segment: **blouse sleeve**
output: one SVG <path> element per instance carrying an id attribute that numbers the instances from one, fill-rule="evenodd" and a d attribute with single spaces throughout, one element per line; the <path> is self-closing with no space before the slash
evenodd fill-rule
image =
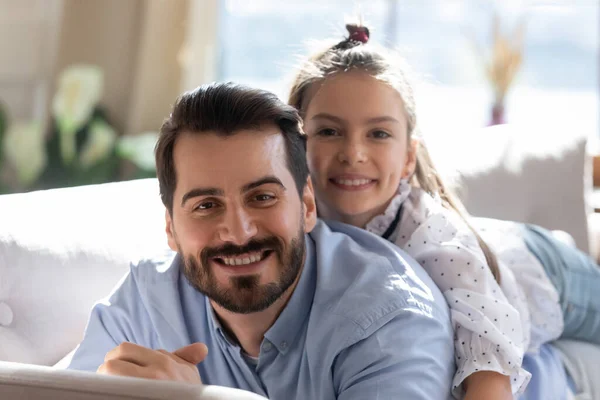
<path id="1" fill-rule="evenodd" d="M 526 346 L 521 317 L 516 308 L 511 305 L 488 267 L 485 257 L 474 235 L 466 225 L 456 218 L 453 222 L 451 214 L 439 212 L 412 219 L 409 215 L 407 223 L 414 223 L 415 227 L 411 234 L 405 233 L 400 238 L 404 237 L 405 241 L 401 247 L 420 263 L 426 270 L 445 296 L 450 308 L 455 337 L 455 354 L 457 369 L 453 382 L 453 395 L 460 399 L 464 394 L 462 383 L 470 375 L 479 371 L 494 371 L 510 377 L 513 395 L 523 393 L 531 375 L 521 367 Z"/>

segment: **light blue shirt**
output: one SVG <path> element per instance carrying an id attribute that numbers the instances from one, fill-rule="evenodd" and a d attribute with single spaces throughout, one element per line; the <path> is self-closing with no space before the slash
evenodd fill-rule
<path id="1" fill-rule="evenodd" d="M 560 354 L 551 344 L 547 343 L 541 346 L 538 354 L 526 353 L 523 362 L 523 368 L 533 374 L 524 394 L 519 397 L 519 400 L 566 400 L 571 398 L 568 393 L 570 389 L 576 392 L 572 381 L 570 381 L 565 370 Z"/>
<path id="2" fill-rule="evenodd" d="M 222 330 L 207 298 L 192 287 L 182 273 L 180 256 L 171 253 L 163 258 L 143 261 L 132 267 L 130 272 L 107 299 L 97 304 L 92 311 L 83 341 L 75 353 L 69 368 L 94 371 L 102 364 L 105 354 L 125 340 L 150 348 L 172 351 L 195 342 L 204 342 L 209 348 L 208 356 L 198 367 L 202 382 L 248 390 L 275 400 L 336 399 L 388 399 L 435 400 L 449 398 L 454 368 L 453 332 L 446 303 L 438 289 L 420 266 L 390 243 L 366 231 L 341 224 L 318 222 L 314 230 L 306 236 L 306 260 L 297 286 L 288 303 L 272 327 L 265 334 L 257 361 L 249 359 L 237 344 Z"/>

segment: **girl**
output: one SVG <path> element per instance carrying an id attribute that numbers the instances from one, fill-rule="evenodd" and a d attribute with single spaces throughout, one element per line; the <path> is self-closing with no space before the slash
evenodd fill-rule
<path id="1" fill-rule="evenodd" d="M 405 65 L 396 55 L 368 44 L 369 30 L 364 26 L 348 25 L 349 37 L 310 58 L 297 74 L 288 102 L 302 113 L 308 140 L 308 158 L 320 216 L 326 219 L 334 219 L 363 228 L 397 244 L 424 267 L 444 294 L 450 307 L 454 327 L 457 370 L 453 384 L 454 397 L 504 399 L 522 393 L 531 375 L 521 367 L 524 353 L 537 350 L 541 344 L 558 338 L 563 332 L 563 312 L 568 306 L 564 295 L 570 278 L 566 258 L 576 257 L 581 270 L 598 281 L 599 270 L 587 259 L 555 240 L 545 230 L 500 221 L 476 220 L 479 230 L 494 248 L 496 256 L 466 218 L 461 205 L 448 191 L 432 163 L 423 142 L 418 137 L 414 96 Z M 592 311 L 578 315 L 579 323 L 588 325 L 571 333 L 571 337 L 600 340 L 600 321 L 597 303 Z M 589 311 L 591 296 L 581 299 Z"/>

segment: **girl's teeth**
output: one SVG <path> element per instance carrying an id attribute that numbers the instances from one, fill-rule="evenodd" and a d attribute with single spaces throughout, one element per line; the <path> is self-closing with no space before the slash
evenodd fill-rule
<path id="1" fill-rule="evenodd" d="M 371 180 L 365 179 L 357 179 L 351 180 L 343 179 L 339 179 L 338 178 L 337 183 L 348 186 L 358 186 L 367 184 L 371 182 Z"/>

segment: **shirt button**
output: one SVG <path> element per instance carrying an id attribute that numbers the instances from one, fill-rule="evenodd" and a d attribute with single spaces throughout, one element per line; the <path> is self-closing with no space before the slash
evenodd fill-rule
<path id="1" fill-rule="evenodd" d="M 286 349 L 288 345 L 288 344 L 286 341 L 282 341 L 280 344 L 280 346 L 282 349 Z"/>
<path id="2" fill-rule="evenodd" d="M 265 352 L 269 352 L 272 348 L 272 344 L 269 342 L 265 342 L 263 345 L 263 349 Z"/>

